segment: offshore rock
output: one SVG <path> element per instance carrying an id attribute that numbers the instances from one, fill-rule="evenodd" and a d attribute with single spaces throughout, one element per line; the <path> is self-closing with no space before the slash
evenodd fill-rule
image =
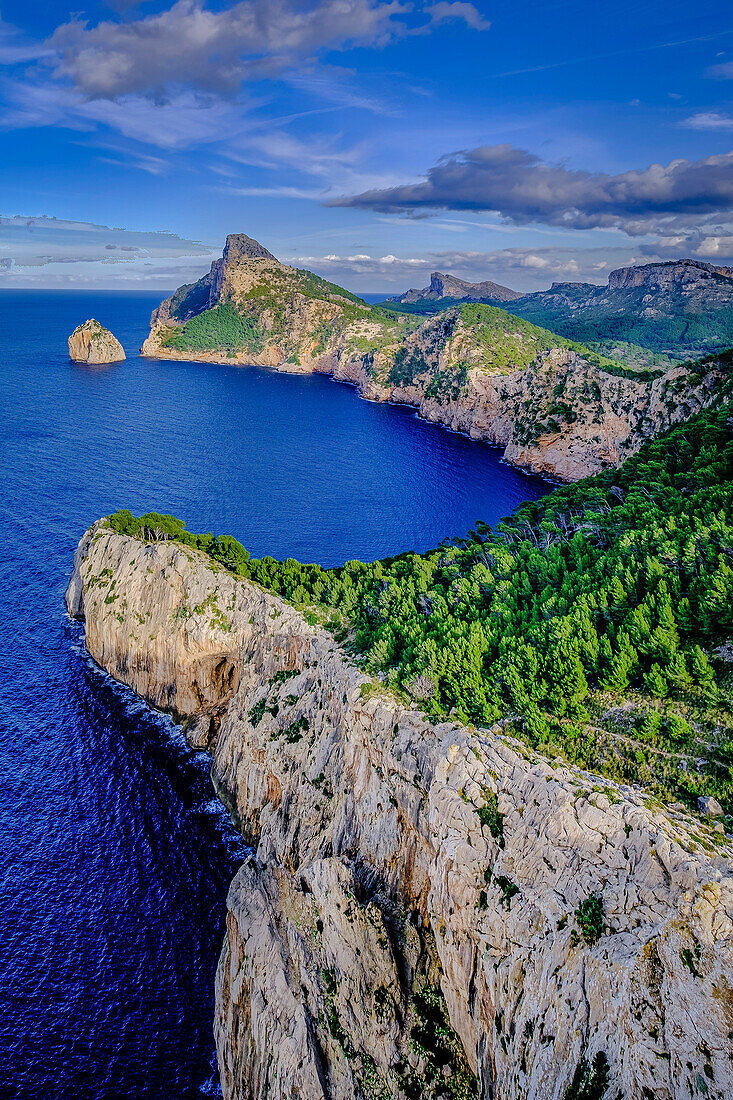
<path id="1" fill-rule="evenodd" d="M 643 793 L 543 759 L 494 729 L 467 729 L 454 722 L 434 724 L 368 680 L 327 633 L 281 599 L 223 570 L 201 552 L 172 542 L 147 543 L 115 533 L 101 520 L 81 539 L 67 596 L 69 612 L 85 619 L 87 650 L 114 677 L 185 721 L 191 741 L 211 751 L 213 784 L 254 853 L 233 880 L 228 899 L 227 935 L 216 979 L 216 1043 L 224 1100 L 354 1100 L 361 1097 L 559 1100 L 577 1073 L 594 1066 L 613 1098 L 679 1100 L 702 1094 L 713 1100 L 733 1096 L 733 873 L 728 842 L 707 823 L 661 806 Z M 596 943 L 584 942 L 575 913 L 592 894 L 603 899 L 603 925 Z"/>
<path id="2" fill-rule="evenodd" d="M 124 350 L 119 342 L 111 332 L 94 319 L 89 319 L 75 329 L 68 339 L 69 357 L 74 361 L 98 365 L 122 361 L 126 358 Z"/>

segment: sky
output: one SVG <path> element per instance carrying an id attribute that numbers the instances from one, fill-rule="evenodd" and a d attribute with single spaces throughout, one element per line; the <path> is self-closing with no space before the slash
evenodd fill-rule
<path id="1" fill-rule="evenodd" d="M 170 289 L 203 275 L 231 232 L 247 232 L 286 262 L 309 268 L 358 292 L 391 293 L 425 285 L 433 269 L 531 292 L 556 280 L 604 283 L 614 267 L 686 256 L 725 266 L 733 263 L 733 9 L 719 0 L 623 0 L 606 4 L 577 0 L 109 0 L 65 10 L 56 1 L 0 0 L 0 287 Z"/>

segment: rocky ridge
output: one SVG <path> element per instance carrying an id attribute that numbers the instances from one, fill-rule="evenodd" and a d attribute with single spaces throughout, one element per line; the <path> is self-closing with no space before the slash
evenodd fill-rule
<path id="1" fill-rule="evenodd" d="M 422 301 L 438 301 L 442 299 L 481 301 L 487 301 L 491 303 L 511 301 L 523 297 L 520 293 L 489 280 L 472 283 L 449 274 L 433 272 L 428 287 L 421 290 L 411 289 L 401 295 L 389 297 L 386 301 L 404 304 L 410 304 Z"/>
<path id="2" fill-rule="evenodd" d="M 728 368 L 721 362 L 708 363 L 700 373 L 675 365 L 664 370 L 640 372 L 621 368 L 561 337 L 488 305 L 463 305 L 426 320 L 372 308 L 352 294 L 310 273 L 280 264 L 267 250 L 243 235 L 229 236 L 223 257 L 200 282 L 182 288 L 155 311 L 142 353 L 156 357 L 271 366 L 290 372 L 320 372 L 354 384 L 367 399 L 415 405 L 421 416 L 504 448 L 505 459 L 527 470 L 569 482 L 618 465 L 649 437 L 684 418 L 711 401 Z"/>
<path id="3" fill-rule="evenodd" d="M 217 976 L 215 1029 L 224 1100 L 317 1100 L 368 1097 L 539 1100 L 595 1095 L 681 1100 L 700 1093 L 717 1100 L 733 1094 L 733 874 L 726 839 L 681 811 L 666 811 L 642 793 L 542 759 L 500 731 L 432 723 L 369 681 L 325 632 L 280 599 L 228 573 L 201 552 L 172 542 L 147 542 L 116 534 L 101 520 L 81 539 L 67 595 L 68 611 L 86 622 L 86 647 L 97 662 L 149 701 L 186 721 L 189 740 L 210 750 L 215 787 L 255 852 L 233 881 L 228 900 L 227 936 Z"/>
<path id="4" fill-rule="evenodd" d="M 610 273 L 607 286 L 582 283 L 554 283 L 550 289 L 525 296 L 509 304 L 507 308 L 533 322 L 547 326 L 578 340 L 634 342 L 647 348 L 682 358 L 708 353 L 733 344 L 733 274 L 729 268 L 722 268 L 695 260 L 685 259 L 618 269 Z"/>
<path id="5" fill-rule="evenodd" d="M 119 342 L 111 332 L 94 319 L 89 319 L 75 329 L 68 339 L 68 345 L 69 357 L 74 361 L 98 365 L 122 361 L 126 358 L 124 350 Z"/>

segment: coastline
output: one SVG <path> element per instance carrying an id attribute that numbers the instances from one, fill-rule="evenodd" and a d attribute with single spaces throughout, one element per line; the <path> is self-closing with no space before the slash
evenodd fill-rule
<path id="1" fill-rule="evenodd" d="M 93 526 L 80 543 L 68 596 L 69 611 L 86 619 L 89 651 L 100 666 L 155 705 L 183 715 L 189 743 L 210 749 L 215 790 L 257 855 L 244 863 L 229 891 L 228 933 L 217 975 L 216 1039 L 225 1100 L 285 1099 L 294 1081 L 307 1099 L 356 1094 L 364 1073 L 376 1072 L 395 1089 L 394 1065 L 410 1065 L 409 1036 L 427 988 L 439 983 L 447 1016 L 467 1058 L 467 1068 L 500 1100 L 544 1100 L 561 1093 L 579 1064 L 606 1058 L 614 1081 L 629 1094 L 648 1077 L 650 1020 L 678 1005 L 695 1006 L 695 1020 L 675 1013 L 672 1032 L 665 1022 L 652 1046 L 669 1049 L 669 1095 L 682 1097 L 681 1059 L 704 1035 L 715 1062 L 715 1084 L 725 1083 L 718 1005 L 709 987 L 727 967 L 723 915 L 733 911 L 733 878 L 726 860 L 697 851 L 691 835 L 702 826 L 660 808 L 640 791 L 544 759 L 495 728 L 475 731 L 450 720 L 434 724 L 369 681 L 322 628 L 308 624 L 296 609 L 258 586 L 214 568 L 204 553 L 168 541 L 146 544 L 100 525 Z M 600 884 L 606 902 L 607 932 L 595 947 L 578 947 L 566 915 Z M 513 883 L 511 903 L 480 903 L 487 863 L 495 881 Z M 704 981 L 685 966 L 683 948 L 692 934 L 704 947 Z M 552 1044 L 524 1026 L 529 1011 L 554 1022 Z M 489 800 L 501 815 L 501 836 L 482 826 L 481 807 Z M 177 614 L 181 602 L 222 609 L 226 618 Z M 374 1001 L 375 975 L 382 975 L 391 998 L 380 1009 Z M 645 970 L 648 945 L 652 943 L 662 979 Z M 118 614 L 106 601 L 107 585 L 114 580 Z M 498 1012 L 508 1030 L 502 1046 L 494 1021 Z M 526 1078 L 515 1079 L 519 1062 L 528 1066 Z M 618 1019 L 608 1017 L 607 1003 L 615 1003 Z M 657 981 L 670 991 L 660 1003 Z M 516 973 L 527 999 L 516 996 Z M 399 973 L 415 975 L 406 989 Z M 344 1044 L 357 1053 L 344 1061 Z M 647 1007 L 637 1019 L 639 996 Z"/>

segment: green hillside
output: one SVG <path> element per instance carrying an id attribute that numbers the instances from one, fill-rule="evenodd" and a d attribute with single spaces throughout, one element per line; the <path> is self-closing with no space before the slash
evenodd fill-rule
<path id="1" fill-rule="evenodd" d="M 727 648 L 733 624 L 733 407 L 726 405 L 694 418 L 648 444 L 620 469 L 557 491 L 521 507 L 493 531 L 481 523 L 464 541 L 368 564 L 353 561 L 336 570 L 267 558 L 253 561 L 235 539 L 190 535 L 179 521 L 153 515 L 136 521 L 128 512 L 110 518 L 116 530 L 145 537 L 173 537 L 206 550 L 218 562 L 280 594 L 326 625 L 386 688 L 414 699 L 436 720 L 454 710 L 463 722 L 487 725 L 504 718 L 507 730 L 538 750 L 614 778 L 643 785 L 667 799 L 682 800 L 693 806 L 699 794 L 713 794 L 733 812 L 733 655 Z"/>

